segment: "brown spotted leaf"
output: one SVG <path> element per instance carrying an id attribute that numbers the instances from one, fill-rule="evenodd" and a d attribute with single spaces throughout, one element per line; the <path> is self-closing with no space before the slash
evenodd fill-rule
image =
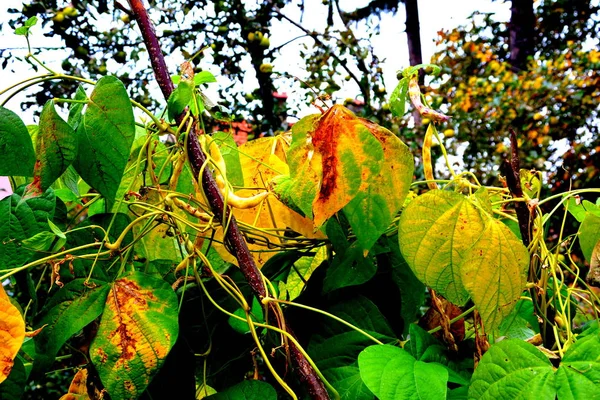
<path id="1" fill-rule="evenodd" d="M 170 285 L 162 280 L 137 272 L 114 282 L 107 298 L 105 308 L 97 335 L 90 348 L 90 356 L 103 384 L 112 398 L 121 399 L 129 399 L 138 398 L 146 388 L 155 374 L 161 367 L 167 355 L 174 344 L 178 334 L 178 306 L 177 297 Z"/>
<path id="2" fill-rule="evenodd" d="M 295 190 L 299 193 L 296 197 L 301 200 L 297 206 L 308 215 L 312 215 L 315 226 L 319 227 L 329 218 L 349 203 L 356 195 L 365 190 L 383 167 L 384 153 L 381 144 L 371 131 L 372 125 L 365 120 L 357 117 L 350 111 L 341 105 L 335 105 L 322 115 L 311 115 L 294 124 L 292 142 L 288 156 L 291 176 Z M 307 200 L 313 202 L 310 210 L 307 206 Z"/>
<path id="3" fill-rule="evenodd" d="M 6 380 L 13 366 L 14 360 L 23 342 L 25 334 L 25 324 L 20 312 L 10 301 L 3 288 L 0 284 L 0 383 Z"/>

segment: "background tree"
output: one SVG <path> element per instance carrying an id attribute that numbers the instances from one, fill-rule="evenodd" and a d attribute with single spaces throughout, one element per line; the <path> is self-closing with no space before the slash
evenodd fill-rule
<path id="1" fill-rule="evenodd" d="M 367 40 L 357 39 L 351 28 L 352 22 L 366 18 L 377 18 L 380 12 L 395 11 L 399 3 L 392 1 L 375 1 L 361 10 L 344 10 L 333 0 L 329 4 L 329 14 L 323 24 L 326 28 L 321 32 L 305 29 L 301 22 L 289 17 L 282 9 L 295 6 L 289 0 L 266 0 L 251 4 L 239 0 L 191 1 L 158 0 L 150 2 L 151 8 L 150 15 L 156 23 L 161 44 L 171 55 L 167 60 L 172 71 L 177 69 L 174 60 L 193 59 L 197 72 L 206 53 L 203 49 L 212 48 L 212 62 L 221 68 L 221 74 L 232 82 L 220 90 L 219 103 L 232 111 L 235 116 L 251 120 L 255 125 L 256 132 L 271 132 L 281 129 L 281 122 L 287 118 L 287 106 L 273 96 L 282 82 L 288 83 L 294 76 L 270 74 L 270 66 L 284 47 L 296 40 L 273 47 L 270 40 L 271 28 L 276 19 L 284 22 L 300 34 L 296 39 L 308 37 L 314 39 L 314 45 L 300 52 L 299 62 L 305 62 L 309 77 L 302 86 L 306 93 L 304 97 L 307 103 L 315 101 L 317 96 L 337 92 L 345 79 L 356 82 L 366 107 L 366 114 L 374 116 L 383 121 L 390 120 L 390 112 L 377 106 L 384 103 L 386 93 L 378 58 L 374 54 L 368 39 L 379 32 L 376 24 L 367 24 Z M 94 80 L 108 72 L 117 76 L 129 87 L 135 100 L 148 107 L 156 106 L 149 92 L 150 67 L 146 60 L 140 36 L 134 28 L 127 8 L 118 2 L 96 2 L 77 0 L 72 2 L 31 0 L 24 4 L 22 10 L 8 10 L 16 16 L 9 23 L 13 27 L 34 15 L 41 17 L 42 25 L 51 27 L 50 35 L 55 35 L 63 39 L 66 49 L 62 68 L 66 74 L 81 74 Z M 75 85 L 48 81 L 23 108 L 42 103 L 51 97 L 71 93 Z M 11 57 L 11 51 L 0 49 L 0 59 L 5 67 L 18 68 L 20 60 Z M 252 65 L 251 74 L 256 76 L 257 87 L 248 89 L 248 85 L 243 83 L 248 73 L 247 65 Z"/>
<path id="2" fill-rule="evenodd" d="M 446 141 L 454 149 L 464 148 L 464 163 L 477 174 L 495 169 L 506 154 L 508 143 L 507 136 L 508 128 L 512 126 L 518 131 L 524 166 L 550 171 L 550 183 L 557 191 L 572 183 L 574 187 L 597 186 L 599 149 L 598 122 L 598 98 L 600 86 L 598 40 L 598 4 L 586 1 L 545 1 L 535 4 L 535 25 L 523 26 L 532 19 L 528 12 L 528 2 L 513 2 L 510 23 L 497 21 L 493 15 L 476 13 L 471 18 L 470 24 L 441 34 L 439 41 L 440 48 L 431 61 L 442 66 L 443 74 L 437 91 L 445 98 L 444 103 L 452 117 L 449 124 L 455 137 Z"/>

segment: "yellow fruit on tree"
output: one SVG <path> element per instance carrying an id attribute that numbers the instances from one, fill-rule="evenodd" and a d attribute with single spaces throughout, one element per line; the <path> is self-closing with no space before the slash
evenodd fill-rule
<path id="1" fill-rule="evenodd" d="M 449 128 L 449 129 L 444 130 L 444 135 L 446 138 L 450 138 L 455 136 L 455 132 L 454 130 Z"/>
<path id="2" fill-rule="evenodd" d="M 58 23 L 63 22 L 65 18 L 65 15 L 61 10 L 54 15 L 52 19 L 53 21 Z"/>
<path id="3" fill-rule="evenodd" d="M 78 14 L 78 10 L 71 6 L 66 6 L 63 11 L 66 16 L 73 17 L 77 15 Z"/>
<path id="4" fill-rule="evenodd" d="M 424 118 L 421 120 L 422 124 L 423 125 L 427 125 L 432 121 L 428 118 Z"/>
<path id="5" fill-rule="evenodd" d="M 263 47 L 268 48 L 270 45 L 270 41 L 268 37 L 269 36 L 265 36 L 267 35 L 263 36 L 260 42 L 260 46 Z"/>
<path id="6" fill-rule="evenodd" d="M 253 32 L 249 32 L 251 33 L 248 33 L 247 37 L 248 41 L 252 42 L 253 41 L 255 40 L 255 33 Z"/>
<path id="7" fill-rule="evenodd" d="M 123 23 L 128 24 L 130 22 L 130 18 L 128 14 L 122 14 L 120 18 L 122 22 L 125 22 Z"/>
<path id="8" fill-rule="evenodd" d="M 259 70 L 264 73 L 268 73 L 272 72 L 273 68 L 272 64 L 264 63 L 260 65 Z"/>

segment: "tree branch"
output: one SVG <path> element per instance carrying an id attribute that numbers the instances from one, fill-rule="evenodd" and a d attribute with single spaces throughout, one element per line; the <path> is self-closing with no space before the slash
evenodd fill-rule
<path id="1" fill-rule="evenodd" d="M 256 297 L 261 300 L 268 294 L 261 275 L 241 233 L 235 218 L 225 207 L 222 195 L 209 168 L 202 168 L 206 161 L 206 157 L 199 144 L 196 129 L 192 128 L 188 137 L 188 156 L 194 176 L 198 177 L 201 172 L 201 182 L 210 206 L 217 220 L 224 220 L 230 218 L 229 226 L 225 234 L 225 239 L 232 253 L 236 257 L 241 271 Z M 166 100 L 174 89 L 153 25 L 141 0 L 128 0 L 133 15 L 138 24 L 148 51 L 156 78 Z M 300 351 L 294 344 L 290 342 L 290 354 L 295 366 L 295 370 L 300 380 L 308 386 L 308 391 L 313 399 L 329 399 L 328 394 L 321 380 Z M 177 119 L 181 121 L 181 116 Z"/>

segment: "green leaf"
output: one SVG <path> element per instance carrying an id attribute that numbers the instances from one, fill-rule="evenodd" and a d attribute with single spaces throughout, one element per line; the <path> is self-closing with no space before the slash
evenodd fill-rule
<path id="1" fill-rule="evenodd" d="M 530 300 L 519 300 L 514 308 L 508 316 L 504 318 L 498 328 L 498 336 L 503 336 L 510 338 L 525 340 L 530 338 L 536 334 L 539 330 L 539 324 L 534 313 L 533 304 Z"/>
<path id="2" fill-rule="evenodd" d="M 177 116 L 182 113 L 185 108 L 190 102 L 193 96 L 193 84 L 186 80 L 182 80 L 171 94 L 167 102 L 169 118 L 174 121 Z"/>
<path id="3" fill-rule="evenodd" d="M 237 332 L 243 334 L 249 333 L 250 329 L 248 323 L 245 321 L 246 317 L 246 313 L 242 308 L 238 308 L 234 313 L 236 315 L 245 319 L 242 321 L 234 317 L 230 317 L 228 321 L 230 326 Z M 252 321 L 256 322 L 263 323 L 264 321 L 263 309 L 259 301 L 254 297 L 252 301 L 252 304 L 250 313 Z"/>
<path id="4" fill-rule="evenodd" d="M 357 332 L 342 324 L 328 319 L 319 325 L 322 331 L 311 339 L 308 350 L 316 364 L 328 380 L 338 391 L 342 399 L 352 400 L 373 399 L 373 395 L 360 379 L 360 374 L 356 360 L 360 351 L 373 342 L 361 333 Z M 374 303 L 362 296 L 357 296 L 351 300 L 340 302 L 331 307 L 327 311 L 359 328 L 383 342 L 392 342 L 396 340 L 394 333 L 387 321 Z"/>
<path id="5" fill-rule="evenodd" d="M 542 184 L 540 179 L 540 175 L 539 171 L 522 169 L 519 172 L 520 182 L 524 192 L 530 199 L 538 198 L 542 187 Z"/>
<path id="6" fill-rule="evenodd" d="M 37 327 L 46 325 L 34 339 L 35 344 L 36 356 L 34 363 L 34 370 L 40 372 L 48 370 L 52 365 L 59 351 L 66 341 L 98 317 L 102 312 L 110 287 L 101 281 L 90 280 L 87 285 L 84 278 L 79 278 L 68 283 L 54 294 L 45 306 L 41 313 L 42 317 Z"/>
<path id="7" fill-rule="evenodd" d="M 565 204 L 565 207 L 568 207 L 568 211 L 575 217 L 577 221 L 581 223 L 585 220 L 586 216 L 592 214 L 600 217 L 600 207 L 597 205 L 587 200 L 581 200 L 573 196 L 569 198 Z"/>
<path id="8" fill-rule="evenodd" d="M 529 343 L 514 339 L 508 339 L 492 345 L 482 358 L 472 377 L 469 393 L 469 399 L 486 400 L 554 400 L 556 391 L 553 368 L 546 356 Z"/>
<path id="9" fill-rule="evenodd" d="M 403 204 L 409 190 L 413 175 L 414 165 L 413 157 L 407 146 L 396 136 L 385 128 L 373 127 L 369 130 L 381 144 L 384 155 L 383 163 L 379 172 L 374 176 L 365 190 L 360 192 L 345 206 L 343 210 L 361 247 L 365 250 L 369 250 L 390 225 Z"/>
<path id="10" fill-rule="evenodd" d="M 26 199 L 22 199 L 19 193 L 22 193 L 24 187 L 21 187 L 13 194 L 0 200 L 0 271 L 3 270 L 22 266 L 30 257 L 35 251 L 26 249 L 22 242 L 26 239 L 33 237 L 40 232 L 49 230 L 47 223 L 48 219 L 52 219 L 54 215 L 54 210 L 56 202 L 54 192 L 50 189 L 40 196 Z"/>
<path id="11" fill-rule="evenodd" d="M 510 314 L 526 285 L 529 260 L 529 254 L 527 249 L 519 239 L 500 221 L 490 217 L 480 238 L 466 253 L 459 267 L 462 283 L 467 290 L 478 309 L 485 327 L 489 330 L 497 328 L 505 317 Z"/>
<path id="12" fill-rule="evenodd" d="M 374 276 L 377 269 L 374 263 L 371 255 L 364 256 L 362 248 L 356 242 L 343 252 L 336 254 L 328 269 L 323 284 L 323 291 L 326 293 L 341 288 L 349 286 L 359 285 L 369 280 Z"/>
<path id="13" fill-rule="evenodd" d="M 5 400 L 19 400 L 23 398 L 24 390 L 27 384 L 27 373 L 23 362 L 18 355 L 14 360 L 9 376 L 0 385 L 0 399 Z"/>
<path id="14" fill-rule="evenodd" d="M 430 399 L 434 400 L 445 399 L 447 391 L 448 371 L 443 367 L 436 364 L 428 364 L 417 360 L 401 348 L 389 345 L 377 345 L 369 347 L 361 352 L 358 358 L 361 377 L 369 389 L 381 400 L 414 399 Z"/>
<path id="15" fill-rule="evenodd" d="M 217 82 L 216 78 L 214 76 L 211 72 L 207 71 L 200 71 L 194 75 L 194 84 L 196 85 L 200 85 L 206 83 Z"/>
<path id="16" fill-rule="evenodd" d="M 136 398 L 141 395 L 163 363 L 178 336 L 178 304 L 177 297 L 169 284 L 159 279 L 136 272 L 114 282 L 110 287 L 111 293 L 107 298 L 98 332 L 90 347 L 90 356 L 103 384 L 112 398 Z"/>
<path id="17" fill-rule="evenodd" d="M 320 246 L 317 250 L 315 255 L 311 257 L 307 256 L 300 257 L 293 265 L 285 283 L 285 287 L 287 292 L 287 300 L 292 301 L 300 295 L 304 289 L 309 278 L 319 265 L 327 259 L 327 250 L 326 246 Z"/>
<path id="18" fill-rule="evenodd" d="M 24 247 L 25 248 L 40 252 L 49 250 L 51 245 L 56 237 L 54 233 L 46 231 L 42 231 L 29 238 L 26 239 L 21 242 Z"/>
<path id="19" fill-rule="evenodd" d="M 14 32 L 16 35 L 27 36 L 29 33 L 29 28 L 28 28 L 24 26 L 20 26 L 22 27 L 17 27 Z"/>
<path id="20" fill-rule="evenodd" d="M 399 222 L 399 241 L 400 249 L 404 258 L 417 278 L 430 287 L 439 292 L 451 302 L 460 305 L 464 304 L 469 297 L 466 289 L 463 284 L 459 266 L 471 246 L 479 239 L 485 228 L 484 220 L 478 209 L 464 196 L 458 193 L 439 190 L 432 190 L 412 200 L 403 212 Z"/>
<path id="21" fill-rule="evenodd" d="M 579 234 L 579 241 L 582 252 L 584 256 L 589 263 L 592 259 L 592 254 L 594 247 L 599 240 L 600 242 L 600 216 L 592 214 L 588 214 L 583 221 L 580 226 L 578 236 Z"/>
<path id="22" fill-rule="evenodd" d="M 82 113 L 85 105 L 86 104 L 82 102 L 88 100 L 87 95 L 85 89 L 79 85 L 74 96 L 74 100 L 79 101 L 72 103 L 69 107 L 69 113 L 67 122 L 70 124 L 73 130 L 77 131 L 79 125 L 84 117 Z"/>
<path id="23" fill-rule="evenodd" d="M 0 176 L 32 176 L 35 162 L 35 155 L 30 135 L 23 121 L 13 112 L 3 107 L 0 107 L 0 154 L 2 154 L 2 161 L 0 164 Z"/>
<path id="24" fill-rule="evenodd" d="M 407 334 L 411 323 L 416 321 L 421 312 L 420 307 L 424 303 L 425 293 L 425 287 L 416 277 L 402 256 L 398 244 L 398 236 L 388 237 L 386 243 L 391 251 L 385 255 L 389 256 L 392 269 L 392 278 L 400 291 L 401 295 L 400 314 L 404 323 L 404 329 L 403 334 Z"/>
<path id="25" fill-rule="evenodd" d="M 30 28 L 37 24 L 38 18 L 37 16 L 33 16 L 29 18 L 28 18 L 24 25 L 26 27 Z"/>
<path id="26" fill-rule="evenodd" d="M 58 115 L 55 109 L 53 100 L 49 100 L 42 110 L 40 117 L 39 130 L 36 142 L 36 150 L 37 160 L 34 170 L 34 180 L 30 188 L 37 193 L 45 191 L 57 179 L 63 174 L 75 159 L 78 145 L 75 133 L 71 126 Z"/>
<path id="27" fill-rule="evenodd" d="M 373 394 L 364 383 L 361 378 L 358 363 L 356 362 L 350 365 L 332 368 L 322 371 L 327 380 L 335 387 L 342 400 L 373 400 L 374 396 Z"/>
<path id="28" fill-rule="evenodd" d="M 212 135 L 212 139 L 217 143 L 226 165 L 227 173 L 227 180 L 234 186 L 244 186 L 244 177 L 240 160 L 240 156 L 238 151 L 238 147 L 233 138 L 232 134 L 227 132 L 216 132 Z"/>
<path id="29" fill-rule="evenodd" d="M 563 400 L 594 399 L 600 398 L 600 337 L 597 333 L 585 337 L 578 340 L 570 347 L 562 360 L 556 375 L 557 398 Z"/>
<path id="30" fill-rule="evenodd" d="M 74 164 L 76 170 L 85 181 L 103 195 L 111 207 L 129 157 L 130 150 L 135 134 L 135 124 L 132 107 L 124 86 L 117 78 L 110 76 L 105 76 L 98 81 L 90 97 L 86 112 L 83 118 L 83 124 L 79 125 L 77 131 L 79 138 L 79 151 Z"/>
<path id="31" fill-rule="evenodd" d="M 248 381 L 243 381 L 216 394 L 206 397 L 207 400 L 277 400 L 277 394 L 274 388 L 270 385 L 268 383 L 256 380 L 246 380 Z"/>
<path id="32" fill-rule="evenodd" d="M 390 108 L 394 116 L 400 118 L 404 117 L 406 103 L 406 99 L 408 87 L 408 78 L 404 77 L 398 83 L 398 84 L 392 93 L 390 99 Z"/>

